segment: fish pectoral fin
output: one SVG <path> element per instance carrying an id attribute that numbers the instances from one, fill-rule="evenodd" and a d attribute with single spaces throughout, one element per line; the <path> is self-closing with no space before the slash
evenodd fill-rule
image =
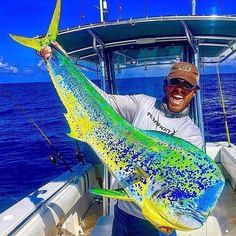
<path id="1" fill-rule="evenodd" d="M 126 193 L 124 189 L 118 189 L 114 190 L 106 189 L 97 188 L 94 188 L 90 189 L 90 192 L 96 195 L 107 197 L 109 198 L 122 200 L 127 201 L 133 201 L 133 199 L 129 197 L 127 193 Z"/>
<path id="2" fill-rule="evenodd" d="M 135 170 L 136 174 L 137 174 L 142 177 L 147 179 L 148 178 L 151 176 L 141 167 L 134 163 L 133 165 L 134 165 Z"/>
<path id="3" fill-rule="evenodd" d="M 146 172 L 143 168 L 139 166 L 135 163 L 133 163 L 134 171 L 134 172 L 124 178 L 120 180 L 120 184 L 125 187 L 136 184 L 137 183 L 145 179 L 146 180 L 148 180 L 150 177 L 149 173 Z"/>

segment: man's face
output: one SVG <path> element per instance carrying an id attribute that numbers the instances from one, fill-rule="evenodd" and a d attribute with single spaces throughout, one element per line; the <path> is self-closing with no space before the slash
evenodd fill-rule
<path id="1" fill-rule="evenodd" d="M 167 105 L 168 107 L 171 112 L 180 112 L 182 111 L 188 106 L 192 99 L 195 94 L 196 94 L 197 88 L 191 85 L 191 84 L 184 80 L 180 79 L 170 79 L 172 80 L 167 80 L 167 84 L 165 85 L 165 89 L 167 101 Z"/>

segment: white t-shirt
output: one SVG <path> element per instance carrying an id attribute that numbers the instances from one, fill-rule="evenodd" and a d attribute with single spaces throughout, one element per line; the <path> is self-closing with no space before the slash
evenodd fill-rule
<path id="1" fill-rule="evenodd" d="M 156 106 L 156 98 L 141 94 L 139 95 L 124 96 L 122 95 L 109 95 L 105 93 L 101 90 L 97 88 L 98 91 L 119 114 L 136 127 L 145 130 L 152 130 L 161 131 L 169 134 L 183 139 L 191 143 L 200 148 L 202 148 L 202 136 L 200 130 L 192 121 L 189 116 L 185 116 L 178 118 L 172 118 L 166 117 L 164 113 Z M 131 202 L 123 201 L 118 201 L 118 207 L 125 212 L 129 214 L 140 218 L 144 218 L 139 207 L 135 204 Z"/>
<path id="2" fill-rule="evenodd" d="M 145 130 L 152 130 L 161 131 L 166 133 L 183 139 L 191 143 L 200 148 L 202 148 L 202 138 L 200 130 L 192 121 L 189 116 L 185 116 L 178 118 L 171 118 L 166 116 L 156 105 L 156 98 L 141 94 L 139 95 L 124 96 L 120 95 L 108 95 L 102 92 L 102 95 L 117 112 L 128 121 L 136 127 Z"/>

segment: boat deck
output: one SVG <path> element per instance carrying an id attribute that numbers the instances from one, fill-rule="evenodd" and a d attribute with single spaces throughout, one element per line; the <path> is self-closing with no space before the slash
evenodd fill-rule
<path id="1" fill-rule="evenodd" d="M 86 214 L 84 219 L 82 223 L 83 235 L 86 236 L 90 236 L 94 227 L 96 224 L 99 218 L 102 214 L 103 209 L 102 208 L 102 203 L 98 203 L 96 202 L 90 207 Z M 100 234 L 100 236 L 104 235 L 105 234 Z"/>
<path id="2" fill-rule="evenodd" d="M 213 214 L 217 219 L 218 220 L 222 235 L 229 236 L 235 236 L 236 234 L 236 195 L 229 183 L 230 182 L 226 181 L 226 184 L 222 194 L 213 212 Z M 211 234 L 214 235 L 216 234 Z"/>

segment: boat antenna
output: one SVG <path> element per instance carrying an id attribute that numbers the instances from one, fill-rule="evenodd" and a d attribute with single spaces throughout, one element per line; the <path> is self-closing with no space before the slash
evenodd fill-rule
<path id="1" fill-rule="evenodd" d="M 223 93 L 221 80 L 220 76 L 219 71 L 218 63 L 216 63 L 216 69 L 218 82 L 219 90 L 221 101 L 222 110 L 223 110 L 224 119 L 226 134 L 228 143 L 228 147 L 231 147 L 231 143 L 229 130 L 228 125 L 226 113 L 224 98 Z"/>
<path id="2" fill-rule="evenodd" d="M 147 17 L 147 0 L 144 0 L 144 17 Z"/>
<path id="3" fill-rule="evenodd" d="M 55 164 L 58 158 L 62 160 L 62 161 L 70 172 L 74 172 L 73 171 L 72 169 L 64 158 L 63 156 L 57 148 L 51 141 L 47 136 L 45 133 L 33 119 L 23 106 L 10 95 L 5 92 L 1 92 L 0 95 L 12 101 L 19 111 L 21 111 L 26 117 L 29 122 L 33 124 L 38 131 L 44 138 L 51 147 L 54 150 L 55 154 L 50 155 L 49 159 L 50 157 L 51 162 Z"/>
<path id="4" fill-rule="evenodd" d="M 224 8 L 222 2 L 222 0 L 218 0 L 221 10 L 222 15 L 226 14 L 224 12 Z"/>
<path id="5" fill-rule="evenodd" d="M 80 17 L 82 23 L 85 18 L 85 0 L 82 0 L 80 6 Z"/>
<path id="6" fill-rule="evenodd" d="M 119 18 L 117 19 L 121 20 L 122 16 L 123 7 L 122 0 L 120 0 L 119 3 Z"/>
<path id="7" fill-rule="evenodd" d="M 192 0 L 192 15 L 195 16 L 196 14 L 196 0 Z"/>
<path id="8" fill-rule="evenodd" d="M 100 0 L 100 8 L 99 6 L 100 12 L 100 21 L 103 22 L 107 21 L 108 19 L 108 12 L 107 1 L 105 0 Z"/>

